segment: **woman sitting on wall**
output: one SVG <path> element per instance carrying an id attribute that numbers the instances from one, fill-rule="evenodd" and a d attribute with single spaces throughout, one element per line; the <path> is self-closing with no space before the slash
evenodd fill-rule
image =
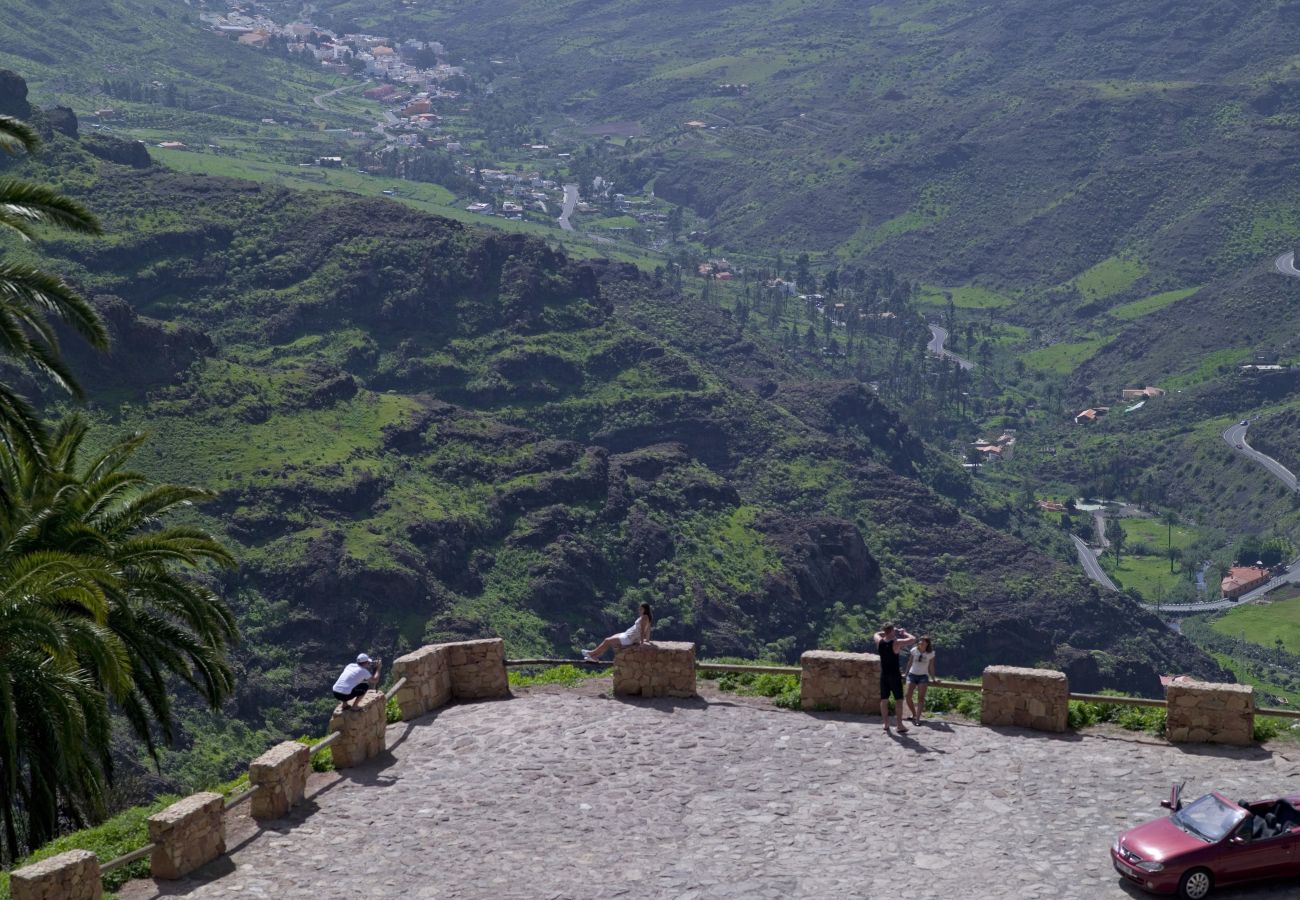
<path id="1" fill-rule="evenodd" d="M 589 661 L 598 660 L 608 649 L 626 647 L 649 642 L 653 618 L 650 605 L 643 602 L 640 606 L 640 615 L 634 624 L 624 632 L 608 637 L 593 650 L 582 650 L 583 658 Z"/>

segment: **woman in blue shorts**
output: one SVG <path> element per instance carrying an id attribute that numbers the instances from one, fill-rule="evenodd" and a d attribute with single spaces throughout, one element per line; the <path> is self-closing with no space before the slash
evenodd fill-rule
<path id="1" fill-rule="evenodd" d="M 932 640 L 929 636 L 923 636 L 918 639 L 916 645 L 909 651 L 909 664 L 907 676 L 906 703 L 912 714 L 913 724 L 920 725 L 925 705 L 925 698 L 929 681 L 935 677 L 935 667 L 934 663 L 935 653 Z M 914 692 L 918 695 L 915 704 L 913 700 Z"/>

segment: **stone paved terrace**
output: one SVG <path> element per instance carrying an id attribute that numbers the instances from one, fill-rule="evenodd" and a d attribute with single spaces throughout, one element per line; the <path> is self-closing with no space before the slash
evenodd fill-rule
<path id="1" fill-rule="evenodd" d="M 1300 789 L 1300 751 L 1170 746 L 1153 738 L 1116 731 L 1064 736 L 986 727 L 958 719 L 929 722 L 902 739 L 884 736 L 877 717 L 787 712 L 760 701 L 714 694 L 695 700 L 615 700 L 603 679 L 578 690 L 534 689 L 510 700 L 453 706 L 389 730 L 390 752 L 353 771 L 312 776 L 306 804 L 259 833 L 246 817 L 230 823 L 230 855 L 178 883 L 133 882 L 122 891 L 126 900 L 173 896 L 193 898 L 467 898 L 699 898 L 1121 898 L 1139 895 L 1119 883 L 1106 852 L 1117 831 L 1155 815 L 1172 779 L 1185 779 L 1193 796 L 1213 787 L 1242 797 Z M 1300 897 L 1300 882 L 1215 894 L 1234 898 Z"/>

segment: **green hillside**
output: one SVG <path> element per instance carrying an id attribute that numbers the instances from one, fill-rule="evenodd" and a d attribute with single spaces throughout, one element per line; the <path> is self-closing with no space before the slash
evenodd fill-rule
<path id="1" fill-rule="evenodd" d="M 818 379 L 725 317 L 626 265 L 574 262 L 531 238 L 478 231 L 388 202 L 121 166 L 94 158 L 58 135 L 30 174 L 59 182 L 94 205 L 112 237 L 50 240 L 46 260 L 93 295 L 113 327 L 116 350 L 107 361 L 73 350 L 103 432 L 142 427 L 152 435 L 143 462 L 153 475 L 201 481 L 221 496 L 202 516 L 237 547 L 242 568 L 222 583 L 245 631 L 236 712 L 249 726 L 280 733 L 302 730 L 322 712 L 321 689 L 346 648 L 366 646 L 390 656 L 424 641 L 496 633 L 515 654 L 566 653 L 619 627 L 638 600 L 655 603 L 661 635 L 699 641 L 703 653 L 792 659 L 809 646 L 856 647 L 884 615 L 929 629 L 947 647 L 953 674 L 975 674 L 988 662 L 1049 662 L 1067 668 L 1077 686 L 1154 690 L 1162 670 L 1216 671 L 1210 662 L 1124 598 L 1102 597 L 1076 574 L 984 523 L 1009 515 L 859 383 Z M 1121 616 L 1131 623 L 1121 638 L 1105 624 Z M 195 718 L 190 727 L 206 735 L 217 723 Z"/>
<path id="2" fill-rule="evenodd" d="M 959 2 L 728 2 L 664 4 L 626 0 L 594 7 L 580 1 L 442 2 L 434 7 L 335 0 L 318 4 L 319 17 L 337 24 L 439 39 L 470 64 L 491 68 L 501 104 L 548 114 L 559 127 L 633 121 L 642 126 L 633 150 L 660 193 L 705 214 L 730 245 L 832 251 L 849 261 L 867 255 L 952 285 L 980 275 L 1009 286 L 1062 285 L 1077 305 L 1145 289 L 1135 298 L 1186 286 L 1251 260 L 1294 235 L 1298 202 L 1286 135 L 1300 109 L 1293 55 L 1297 26 L 1285 5 L 1263 0 L 1228 6 L 1147 0 L 1139 4 L 1020 1 L 988 6 Z"/>

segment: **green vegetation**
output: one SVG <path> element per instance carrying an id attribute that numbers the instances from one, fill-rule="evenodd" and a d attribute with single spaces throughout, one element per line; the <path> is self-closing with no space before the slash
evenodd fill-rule
<path id="1" fill-rule="evenodd" d="M 95 853 L 103 863 L 137 849 L 148 843 L 147 818 L 180 798 L 172 795 L 162 795 L 149 804 L 131 808 L 116 815 L 97 826 L 68 834 L 46 844 L 36 851 L 18 860 L 11 868 L 18 868 L 72 850 L 88 850 Z M 104 876 L 103 882 L 107 898 L 116 897 L 114 890 L 132 878 L 147 877 L 149 872 L 149 861 L 145 859 L 120 868 Z M 9 875 L 7 871 L 0 871 L 0 900 L 10 900 Z"/>
<path id="2" fill-rule="evenodd" d="M 1070 375 L 1083 363 L 1089 359 L 1108 343 L 1109 339 L 1104 337 L 1095 337 L 1084 341 L 1060 343 L 1021 354 L 1020 358 L 1026 367 L 1032 370 L 1059 375 Z"/>
<path id="3" fill-rule="evenodd" d="M 1197 292 L 1201 288 L 1187 288 L 1164 292 L 1116 306 L 1108 310 L 1109 315 L 1122 320 L 1133 320 L 1161 310 Z"/>
<path id="4" fill-rule="evenodd" d="M 573 687 L 589 679 L 608 675 L 608 669 L 601 667 L 581 667 L 569 664 L 542 668 L 534 672 L 526 672 L 514 667 L 508 671 L 508 679 L 511 687 L 522 688 L 543 685 L 561 685 L 567 687 Z"/>
<path id="5" fill-rule="evenodd" d="M 1142 261 L 1128 254 L 1122 254 L 1104 259 L 1076 277 L 1072 284 L 1086 300 L 1096 300 L 1112 296 L 1126 290 L 1139 280 L 1148 271 Z"/>
<path id="6" fill-rule="evenodd" d="M 761 696 L 771 699 L 776 706 L 786 709 L 797 710 L 801 707 L 800 692 L 800 676 L 769 673 L 710 673 L 706 671 L 701 675 L 705 678 L 716 678 L 720 691 L 752 696 Z"/>
<path id="7" fill-rule="evenodd" d="M 919 302 L 936 305 L 945 305 L 950 297 L 953 304 L 957 309 L 996 309 L 1011 305 L 1014 301 L 1008 296 L 980 287 L 971 285 L 950 288 L 934 287 L 924 287 L 920 295 Z"/>
<path id="8" fill-rule="evenodd" d="M 1164 735 L 1166 720 L 1166 710 L 1161 707 L 1136 706 L 1089 701 L 1069 701 L 1068 724 L 1070 728 L 1077 729 L 1104 723 L 1113 724 L 1126 730 L 1147 732 L 1158 735 Z"/>
<path id="9" fill-rule="evenodd" d="M 1279 642 L 1286 651 L 1300 655 L 1300 599 L 1285 599 L 1263 604 L 1250 604 L 1230 609 L 1211 623 L 1214 630 L 1230 638 L 1244 637 L 1247 641 L 1271 649 Z"/>

